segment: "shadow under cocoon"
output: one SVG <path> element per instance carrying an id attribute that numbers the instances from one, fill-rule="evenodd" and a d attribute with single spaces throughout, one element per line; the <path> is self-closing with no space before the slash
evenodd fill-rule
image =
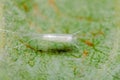
<path id="1" fill-rule="evenodd" d="M 69 46 L 65 46 L 67 47 L 54 48 L 50 48 L 45 50 L 41 49 L 38 49 L 38 52 L 44 53 L 55 54 L 61 54 L 68 53 L 75 52 L 75 49 L 71 46 L 72 47 Z"/>

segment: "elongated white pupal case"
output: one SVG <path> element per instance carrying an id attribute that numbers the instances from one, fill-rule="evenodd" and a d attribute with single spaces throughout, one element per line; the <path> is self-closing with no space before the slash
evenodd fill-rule
<path id="1" fill-rule="evenodd" d="M 42 39 L 48 41 L 58 42 L 62 42 L 65 43 L 63 42 L 67 43 L 66 42 L 70 43 L 74 41 L 76 39 L 72 36 L 74 35 L 66 34 L 43 34 Z"/>

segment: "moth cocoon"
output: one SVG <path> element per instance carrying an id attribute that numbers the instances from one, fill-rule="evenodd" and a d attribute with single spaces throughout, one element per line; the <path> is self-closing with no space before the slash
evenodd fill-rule
<path id="1" fill-rule="evenodd" d="M 74 41 L 76 39 L 72 36 L 74 35 L 66 34 L 43 34 L 42 39 L 47 41 L 60 42 L 66 43 L 67 41 L 69 43 Z"/>
<path id="2" fill-rule="evenodd" d="M 29 36 L 27 38 L 25 41 L 26 43 L 28 39 L 29 40 L 31 41 L 27 43 L 31 44 L 30 45 L 39 50 L 48 51 L 46 50 L 55 49 L 63 49 L 70 48 L 68 49 L 73 48 L 74 45 L 75 47 L 76 37 L 71 34 L 39 34 L 35 36 L 35 34 L 32 34 L 33 37 Z M 30 40 L 31 39 L 33 40 Z"/>

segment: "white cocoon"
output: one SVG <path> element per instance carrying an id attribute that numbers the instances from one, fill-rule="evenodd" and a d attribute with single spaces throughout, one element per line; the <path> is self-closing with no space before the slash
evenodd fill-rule
<path id="1" fill-rule="evenodd" d="M 73 35 L 67 34 L 44 34 L 42 38 L 43 38 L 43 40 L 51 41 L 56 42 L 72 42 L 74 40 Z"/>

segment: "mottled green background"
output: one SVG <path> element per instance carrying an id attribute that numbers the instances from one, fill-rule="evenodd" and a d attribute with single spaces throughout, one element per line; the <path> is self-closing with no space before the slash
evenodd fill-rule
<path id="1" fill-rule="evenodd" d="M 20 33 L 19 36 L 11 32 L 0 31 L 0 80 L 120 80 L 120 22 L 119 24 L 120 18 L 120 7 L 119 9 L 120 1 L 118 0 L 4 0 L 0 0 L 0 29 L 10 30 L 11 31 Z M 46 42 L 37 42 L 35 41 L 27 42 L 33 38 L 32 35 L 30 38 L 26 37 L 20 37 L 26 33 L 49 34 L 49 33 L 56 34 L 71 34 L 80 31 L 78 35 L 79 38 L 76 45 L 80 48 L 77 48 L 68 44 L 64 46 L 53 44 L 55 45 L 47 45 Z M 52 48 L 48 50 L 47 46 Z M 39 50 L 39 47 L 42 47 L 42 50 Z M 46 44 L 46 46 L 42 46 L 42 44 Z"/>

